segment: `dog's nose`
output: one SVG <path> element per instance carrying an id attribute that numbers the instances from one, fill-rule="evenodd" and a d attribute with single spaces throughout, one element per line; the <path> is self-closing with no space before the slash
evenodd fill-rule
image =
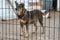
<path id="1" fill-rule="evenodd" d="M 17 8 L 14 9 L 17 10 Z"/>
<path id="2" fill-rule="evenodd" d="M 22 18 L 22 15 L 20 15 L 19 18 Z"/>

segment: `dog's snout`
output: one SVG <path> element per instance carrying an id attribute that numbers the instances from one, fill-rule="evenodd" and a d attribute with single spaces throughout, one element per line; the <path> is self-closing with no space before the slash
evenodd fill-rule
<path id="1" fill-rule="evenodd" d="M 18 15 L 17 14 L 18 18 L 22 18 L 24 16 L 22 15 Z"/>

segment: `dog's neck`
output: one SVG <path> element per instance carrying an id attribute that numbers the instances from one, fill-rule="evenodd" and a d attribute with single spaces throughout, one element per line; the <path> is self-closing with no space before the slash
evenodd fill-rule
<path id="1" fill-rule="evenodd" d="M 19 20 L 20 19 L 26 20 L 27 16 L 28 18 L 28 13 L 26 9 L 24 8 L 23 7 L 22 15 L 17 15 Z"/>
<path id="2" fill-rule="evenodd" d="M 24 7 L 22 14 L 23 12 L 24 16 L 21 18 L 24 19 L 28 17 L 28 12 Z"/>

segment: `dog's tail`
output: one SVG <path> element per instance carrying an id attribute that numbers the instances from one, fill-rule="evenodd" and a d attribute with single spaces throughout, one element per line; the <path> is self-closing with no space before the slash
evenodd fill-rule
<path id="1" fill-rule="evenodd" d="M 48 18 L 49 16 L 49 11 L 45 10 L 41 10 L 43 17 L 44 17 Z"/>

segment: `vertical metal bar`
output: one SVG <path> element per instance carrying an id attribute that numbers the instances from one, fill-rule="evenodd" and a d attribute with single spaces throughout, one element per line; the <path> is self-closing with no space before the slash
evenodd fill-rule
<path id="1" fill-rule="evenodd" d="M 31 28 L 31 32 L 33 32 L 33 25 L 31 25 L 32 27 Z M 33 40 L 33 34 L 31 34 L 31 40 Z M 32 11 L 33 9 L 33 0 L 32 1 Z"/>
<path id="2" fill-rule="evenodd" d="M 36 10 L 37 8 L 37 0 L 36 1 Z M 36 40 L 37 40 L 37 32 L 36 34 Z"/>
<path id="3" fill-rule="evenodd" d="M 21 29 L 21 25 L 20 28 L 20 34 L 21 35 Z M 21 40 L 21 37 L 20 35 L 20 38 L 20 40 Z M 20 0 L 20 4 L 21 2 L 21 0 Z M 17 1 L 18 0 L 16 0 L 16 1 Z M 20 22 L 19 24 L 20 25 Z"/>
<path id="4" fill-rule="evenodd" d="M 9 7 L 9 40 L 10 40 L 10 5 Z"/>
<path id="5" fill-rule="evenodd" d="M 16 20 L 16 40 L 17 40 L 17 36 L 18 38 L 17 33 L 18 35 L 17 28 L 17 24 L 18 26 L 17 22 L 17 18 Z M 16 0 L 16 1 L 17 1 L 18 0 Z"/>
<path id="6" fill-rule="evenodd" d="M 2 23 L 2 40 L 4 40 L 3 37 L 4 33 L 3 35 L 3 20 Z M 3 19 L 3 0 L 2 1 L 2 21 Z"/>
<path id="7" fill-rule="evenodd" d="M 41 31 L 43 31 L 41 30 L 41 26 L 40 26 L 40 40 L 41 40 L 41 37 L 42 37 Z M 40 1 L 40 6 L 41 6 L 41 0 L 39 0 Z M 41 25 L 41 24 L 40 24 Z"/>
<path id="8" fill-rule="evenodd" d="M 7 40 L 7 23 L 5 23 L 5 27 L 6 33 L 5 32 L 6 38 L 5 39 Z M 6 0 L 5 3 L 5 7 L 4 10 L 5 8 L 5 13 L 6 13 Z M 6 18 L 6 14 L 5 14 L 5 18 Z"/>
<path id="9" fill-rule="evenodd" d="M 54 27 L 54 31 L 53 34 L 54 32 L 53 38 L 54 36 L 53 40 L 55 40 L 55 10 L 54 12 L 54 25 L 53 29 Z"/>
<path id="10" fill-rule="evenodd" d="M 50 40 L 50 18 L 49 21 L 49 30 L 48 39 Z M 49 7 L 49 17 L 50 15 L 50 5 Z"/>
<path id="11" fill-rule="evenodd" d="M 44 40 L 46 40 L 46 29 L 45 29 Z M 44 27 L 46 27 L 46 18 L 44 18 L 45 20 L 44 19 L 45 23 L 44 21 L 45 25 Z M 46 3 L 46 0 L 45 1 Z M 45 7 L 46 9 L 46 6 Z M 46 13 L 45 14 L 46 16 Z"/>
<path id="12" fill-rule="evenodd" d="M 31 32 L 33 32 L 33 26 L 31 25 L 32 27 L 31 27 Z M 31 34 L 31 40 L 33 40 L 33 34 Z M 33 0 L 32 0 L 32 10 L 33 10 Z M 31 2 L 30 3 L 31 3 Z M 30 5 L 31 5 L 31 4 Z M 31 7 L 31 6 L 30 7 Z"/>
<path id="13" fill-rule="evenodd" d="M 29 26 L 28 24 L 28 34 L 29 35 Z M 29 4 L 28 6 L 28 11 L 29 9 Z M 28 38 L 28 40 L 29 40 L 29 37 L 28 35 Z M 29 2 L 29 0 L 28 0 L 28 4 Z M 26 1 L 27 0 L 25 0 L 25 1 Z"/>
<path id="14" fill-rule="evenodd" d="M 50 31 L 51 27 L 50 26 L 51 22 L 50 24 L 50 18 L 49 21 L 49 40 L 50 40 L 50 34 L 51 36 Z M 49 7 L 49 17 L 50 15 L 50 5 Z M 50 2 L 50 0 L 49 0 L 49 4 Z"/>
<path id="15" fill-rule="evenodd" d="M 59 13 L 59 22 L 58 33 L 58 40 L 60 40 L 60 11 Z"/>
<path id="16" fill-rule="evenodd" d="M 12 40 L 15 40 L 14 35 L 14 20 L 11 21 L 13 21 L 12 26 L 12 35 L 13 33 L 12 37 L 13 36 Z M 14 18 L 14 13 L 12 11 L 12 18 Z M 13 0 L 12 0 L 12 4 L 13 4 Z M 13 6 L 12 9 L 14 9 Z"/>
<path id="17" fill-rule="evenodd" d="M 24 35 L 23 39 L 25 40 L 25 34 L 26 36 L 25 32 Z M 25 2 L 25 0 L 24 0 L 24 4 Z M 23 0 L 21 0 L 21 1 L 22 1 Z M 21 28 L 21 30 L 22 30 L 22 29 Z M 21 40 L 22 40 L 22 39 L 21 38 Z"/>

